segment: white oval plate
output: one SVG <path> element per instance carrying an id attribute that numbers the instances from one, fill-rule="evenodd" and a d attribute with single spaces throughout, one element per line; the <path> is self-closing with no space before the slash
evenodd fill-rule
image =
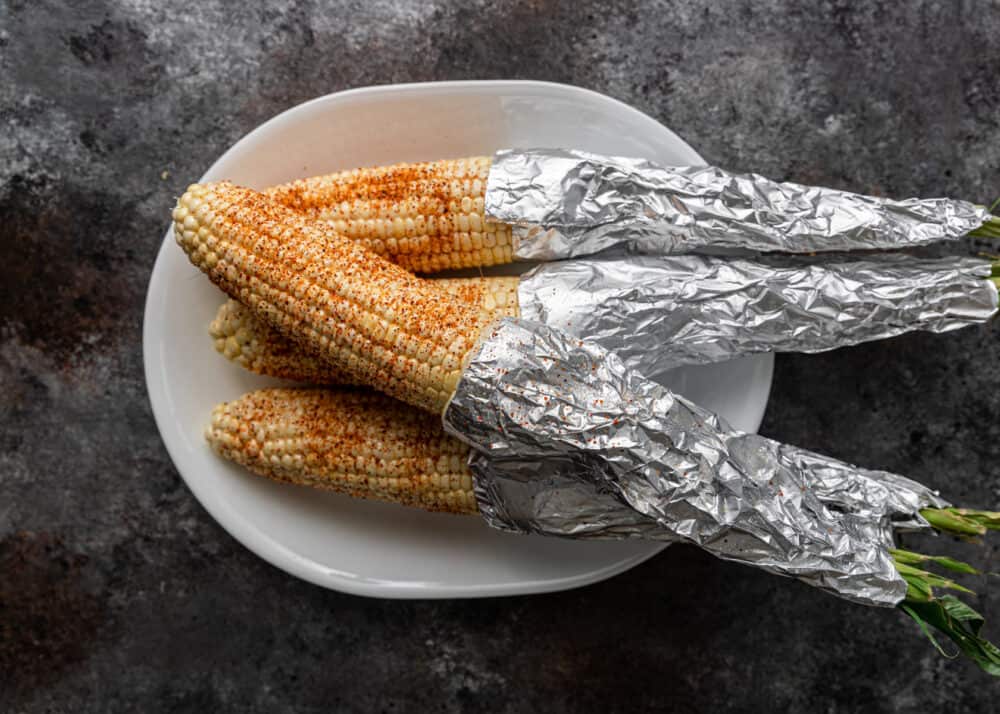
<path id="1" fill-rule="evenodd" d="M 581 542 L 511 535 L 491 530 L 478 519 L 437 514 L 268 482 L 220 459 L 208 448 L 201 435 L 213 405 L 275 382 L 246 373 L 215 353 L 206 327 L 224 298 L 187 260 L 168 231 L 152 272 L 145 310 L 143 342 L 146 379 L 156 423 L 175 466 L 199 501 L 230 534 L 265 560 L 312 583 L 355 594 L 402 598 L 471 597 L 545 592 L 579 586 L 613 576 L 649 558 L 664 546 L 647 542 Z M 477 81 L 380 86 L 341 92 L 299 105 L 266 122 L 232 146 L 200 180 L 228 179 L 256 188 L 350 167 L 486 154 L 503 147 L 533 146 L 571 147 L 602 153 L 643 156 L 666 164 L 702 164 L 700 156 L 675 134 L 646 115 L 606 96 L 570 86 L 528 81 Z M 697 402 L 726 416 L 736 427 L 752 431 L 759 426 L 770 388 L 773 358 L 764 356 L 675 372 L 665 382 Z"/>

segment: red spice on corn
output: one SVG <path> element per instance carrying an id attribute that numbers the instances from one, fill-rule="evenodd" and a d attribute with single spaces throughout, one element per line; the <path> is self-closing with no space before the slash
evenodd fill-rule
<path id="1" fill-rule="evenodd" d="M 484 202 L 491 157 L 472 157 L 459 159 L 355 169 L 298 180 L 265 190 L 265 196 L 313 219 L 326 222 L 340 234 L 358 242 L 368 249 L 414 272 L 430 273 L 453 269 L 498 265 L 513 262 L 513 251 L 510 226 L 487 221 L 484 212 Z"/>
<path id="2" fill-rule="evenodd" d="M 237 301 L 230 299 L 221 305 L 209 328 L 216 350 L 228 359 L 257 374 L 320 385 L 344 385 L 353 384 L 350 376 L 332 364 L 305 351 L 254 315 L 250 310 Z M 484 321 L 505 316 L 515 317 L 519 315 L 516 277 L 486 277 L 480 278 L 445 279 L 435 280 L 435 284 L 464 302 L 479 306 L 481 315 Z"/>
<path id="3" fill-rule="evenodd" d="M 453 392 L 465 361 L 488 323 L 478 307 L 456 298 L 427 280 L 421 279 L 298 212 L 281 205 L 252 190 L 223 182 L 190 186 L 173 211 L 175 239 L 192 261 L 219 287 L 304 350 L 342 370 L 352 382 L 368 385 L 422 409 L 440 414 Z"/>
<path id="4" fill-rule="evenodd" d="M 272 480 L 341 492 L 356 497 L 381 500 L 452 513 L 477 513 L 471 474 L 467 466 L 468 447 L 445 433 L 441 425 L 418 410 L 374 392 L 301 389 L 261 389 L 215 407 L 205 438 L 218 454 Z"/>

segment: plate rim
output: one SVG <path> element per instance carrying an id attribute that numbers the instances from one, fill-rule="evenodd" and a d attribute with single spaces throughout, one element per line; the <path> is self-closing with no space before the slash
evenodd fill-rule
<path id="1" fill-rule="evenodd" d="M 354 595 L 387 599 L 426 599 L 473 598 L 535 594 L 573 589 L 605 580 L 633 568 L 662 551 L 668 544 L 651 542 L 649 548 L 612 564 L 576 575 L 499 584 L 476 584 L 459 586 L 423 581 L 388 581 L 365 577 L 322 566 L 252 528 L 224 502 L 210 496 L 195 478 L 188 478 L 180 467 L 185 440 L 172 432 L 167 403 L 170 398 L 156 371 L 162 367 L 155 343 L 155 313 L 164 293 L 161 259 L 172 248 L 171 229 L 168 225 L 155 258 L 147 287 L 143 312 L 142 335 L 143 372 L 147 395 L 159 436 L 175 470 L 198 503 L 224 531 L 244 548 L 282 571 L 318 586 Z M 315 97 L 287 108 L 247 132 L 217 157 L 198 181 L 205 181 L 229 155 L 244 148 L 262 134 L 285 120 L 287 115 L 329 102 L 341 102 L 365 95 L 382 94 L 418 93 L 431 89 L 464 91 L 486 86 L 499 91 L 529 89 L 584 96 L 589 100 L 613 105 L 632 114 L 658 132 L 669 134 L 687 149 L 703 165 L 704 159 L 674 131 L 647 114 L 613 97 L 575 85 L 533 80 L 458 80 L 454 81 L 387 84 L 353 88 Z M 758 430 L 768 403 L 773 383 L 773 354 L 768 354 L 762 364 L 764 384 L 761 402 L 753 410 L 753 431 Z"/>

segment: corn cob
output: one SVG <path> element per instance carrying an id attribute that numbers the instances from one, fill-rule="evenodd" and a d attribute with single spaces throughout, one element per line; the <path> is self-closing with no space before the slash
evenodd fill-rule
<path id="1" fill-rule="evenodd" d="M 466 460 L 469 448 L 446 434 L 439 423 L 417 410 L 373 392 L 312 389 L 269 389 L 252 392 L 236 400 L 216 406 L 205 436 L 216 453 L 259 474 L 278 481 L 329 489 L 358 497 L 382 500 L 438 511 L 474 514 L 477 510 Z"/>
<path id="2" fill-rule="evenodd" d="M 439 414 L 454 391 L 466 358 L 487 325 L 478 306 L 459 300 L 431 282 L 416 277 L 326 227 L 251 190 L 222 182 L 189 187 L 173 212 L 175 238 L 192 262 L 225 292 L 251 309 L 254 314 L 303 349 L 342 370 L 351 381 L 371 386 L 408 403 Z"/>
<path id="3" fill-rule="evenodd" d="M 352 383 L 351 377 L 341 369 L 298 347 L 296 343 L 286 338 L 266 323 L 256 318 L 250 310 L 237 301 L 230 299 L 221 305 L 209 327 L 209 333 L 213 339 L 216 350 L 228 359 L 257 374 L 283 379 L 301 381 L 317 384 L 335 384 L 348 385 Z"/>
<path id="4" fill-rule="evenodd" d="M 217 351 L 250 371 L 267 376 L 316 384 L 343 385 L 351 384 L 350 377 L 338 368 L 302 350 L 294 343 L 255 317 L 251 311 L 235 300 L 229 300 L 221 305 L 209 329 Z M 489 278 L 443 279 L 434 282 L 463 301 L 479 306 L 484 320 L 518 315 L 517 287 L 519 279 L 515 277 L 493 277 Z"/>
<path id="5" fill-rule="evenodd" d="M 309 217 L 327 222 L 339 233 L 361 243 L 370 250 L 414 272 L 432 273 L 443 270 L 504 264 L 513 261 L 510 226 L 485 221 L 483 203 L 491 160 L 488 156 L 357 169 L 299 180 L 269 189 L 265 192 L 268 197 Z"/>

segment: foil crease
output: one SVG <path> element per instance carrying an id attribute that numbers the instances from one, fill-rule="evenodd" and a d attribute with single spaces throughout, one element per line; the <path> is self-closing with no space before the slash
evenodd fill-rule
<path id="1" fill-rule="evenodd" d="M 858 468 L 808 451 L 731 429 L 724 421 L 627 367 L 616 355 L 596 344 L 531 321 L 506 319 L 498 323 L 475 352 L 444 415 L 445 429 L 471 446 L 475 491 L 482 516 L 494 527 L 512 531 L 571 537 L 641 537 L 692 542 L 720 557 L 795 578 L 864 604 L 892 606 L 904 598 L 906 586 L 889 557 L 894 527 L 925 527 L 918 510 L 929 505 L 947 505 L 930 490 L 901 476 Z"/>
<path id="2" fill-rule="evenodd" d="M 973 258 L 957 257 L 922 259 L 904 255 L 873 256 L 863 260 L 840 257 L 819 262 L 794 256 L 770 256 L 752 260 L 695 255 L 678 256 L 631 256 L 614 259 L 589 258 L 542 264 L 523 276 L 518 288 L 521 316 L 592 340 L 610 348 L 631 367 L 650 377 L 680 365 L 715 362 L 754 352 L 817 352 L 920 330 L 943 332 L 988 320 L 997 310 L 997 290 L 989 280 L 990 263 Z"/>
<path id="3" fill-rule="evenodd" d="M 485 206 L 487 219 L 512 224 L 516 258 L 531 260 L 554 260 L 596 253 L 617 246 L 651 254 L 684 253 L 708 247 L 799 253 L 902 248 L 958 238 L 982 225 L 990 214 L 985 208 L 963 201 L 942 198 L 893 200 L 789 182 L 777 182 L 755 174 L 734 174 L 715 167 L 662 167 L 642 159 L 603 156 L 571 150 L 502 150 L 495 155 L 488 179 Z"/>

